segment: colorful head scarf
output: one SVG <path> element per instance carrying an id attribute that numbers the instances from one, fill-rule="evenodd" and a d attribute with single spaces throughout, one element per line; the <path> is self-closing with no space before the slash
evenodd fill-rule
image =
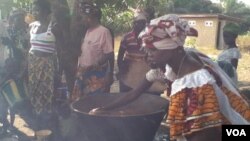
<path id="1" fill-rule="evenodd" d="M 179 18 L 178 16 L 173 14 L 169 14 L 153 20 L 151 21 L 149 26 L 146 27 L 144 31 L 143 30 L 139 36 L 139 38 L 141 38 L 143 42 L 142 47 L 153 48 L 160 49 L 158 50 L 169 49 L 174 49 L 178 47 L 182 47 L 184 44 L 187 35 L 188 36 L 198 36 L 198 31 L 193 28 L 191 28 L 188 24 L 188 22 L 184 20 Z"/>
<path id="2" fill-rule="evenodd" d="M 80 13 L 81 13 L 92 16 L 99 18 L 101 18 L 102 13 L 100 8 L 94 3 L 80 2 L 79 3 L 78 7 L 80 11 Z"/>

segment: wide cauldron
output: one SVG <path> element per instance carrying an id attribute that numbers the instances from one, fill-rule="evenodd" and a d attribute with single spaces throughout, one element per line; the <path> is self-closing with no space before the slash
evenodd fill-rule
<path id="1" fill-rule="evenodd" d="M 106 114 L 100 115 L 89 115 L 88 113 L 91 109 L 102 106 L 111 102 L 115 100 L 121 96 L 120 94 L 104 94 L 98 95 L 90 96 L 75 102 L 71 105 L 72 109 L 78 114 L 81 130 L 82 137 L 82 141 L 152 141 L 159 126 L 165 114 L 168 103 L 166 100 L 158 96 L 144 94 L 134 101 L 130 103 L 125 106 L 115 109 Z"/>

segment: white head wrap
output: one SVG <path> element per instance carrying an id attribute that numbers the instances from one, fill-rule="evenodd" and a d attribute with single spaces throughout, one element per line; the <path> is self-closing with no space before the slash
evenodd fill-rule
<path id="1" fill-rule="evenodd" d="M 169 14 L 158 18 L 151 21 L 149 26 L 147 26 L 145 30 L 139 35 L 140 39 L 141 37 L 143 42 L 142 46 L 147 47 L 154 47 L 160 50 L 165 49 L 175 49 L 175 48 L 183 46 L 186 38 L 186 36 L 198 36 L 198 34 L 196 30 L 190 27 L 189 28 L 188 22 L 184 20 L 179 18 L 178 16 L 173 14 Z"/>

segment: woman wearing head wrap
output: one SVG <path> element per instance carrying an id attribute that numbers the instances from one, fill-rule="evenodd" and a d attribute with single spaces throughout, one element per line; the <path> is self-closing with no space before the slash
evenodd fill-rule
<path id="1" fill-rule="evenodd" d="M 149 69 L 148 68 L 145 61 L 144 62 L 145 54 L 141 49 L 141 39 L 138 38 L 139 33 L 145 28 L 147 20 L 145 13 L 141 12 L 137 12 L 134 16 L 133 23 L 132 31 L 131 31 L 124 36 L 121 41 L 120 46 L 118 53 L 118 57 L 117 61 L 119 72 L 119 80 L 120 92 L 125 92 L 131 90 L 134 85 L 141 81 L 142 80 L 138 80 L 138 78 L 144 78 L 140 75 L 144 75 L 143 72 L 147 73 L 145 72 Z M 137 78 L 134 77 L 136 76 Z"/>
<path id="2" fill-rule="evenodd" d="M 236 44 L 236 39 L 239 33 L 240 29 L 240 28 L 237 24 L 231 23 L 229 23 L 225 25 L 223 29 L 223 38 L 226 46 L 221 54 L 219 54 L 218 59 L 218 63 L 223 70 L 227 73 L 232 80 L 235 85 L 237 86 L 238 82 L 238 79 L 236 70 L 238 65 L 238 61 L 241 57 L 241 54 L 239 49 Z"/>
<path id="3" fill-rule="evenodd" d="M 84 23 L 87 28 L 86 33 L 82 41 L 81 48 L 81 54 L 78 59 L 78 67 L 77 80 L 75 84 L 75 87 L 73 91 L 73 99 L 82 97 L 93 94 L 101 93 L 105 93 L 109 92 L 109 89 L 113 81 L 114 54 L 113 49 L 113 39 L 110 30 L 102 25 L 101 25 L 100 21 L 102 15 L 101 10 L 96 4 L 80 2 L 79 6 L 82 13 L 82 23 Z"/>
<path id="4" fill-rule="evenodd" d="M 241 96 L 232 84 L 228 82 L 228 77 L 224 77 L 225 74 L 221 73 L 221 70 L 204 55 L 198 52 L 184 50 L 183 46 L 186 36 L 197 36 L 197 31 L 194 29 L 189 27 L 187 21 L 181 20 L 177 15 L 167 15 L 150 22 L 150 24 L 140 36 L 142 39 L 144 48 L 147 53 L 147 59 L 152 69 L 147 73 L 143 82 L 136 88 L 128 93 L 118 100 L 103 107 L 97 109 L 93 109 L 90 113 L 95 114 L 101 114 L 108 110 L 118 107 L 130 102 L 138 97 L 151 85 L 153 81 L 160 80 L 168 80 L 172 82 L 170 86 L 170 100 L 167 117 L 166 121 L 170 128 L 170 136 L 171 140 L 186 140 L 191 141 L 198 140 L 202 141 L 221 140 L 221 133 L 220 128 L 222 124 L 250 124 L 250 109 L 248 104 Z"/>
<path id="5" fill-rule="evenodd" d="M 138 36 L 142 30 L 146 27 L 147 21 L 146 13 L 142 11 L 137 10 L 135 13 L 133 23 L 133 27 L 132 31 L 131 31 L 125 35 L 121 41 L 119 50 L 117 62 L 119 70 L 119 80 L 120 92 L 126 92 L 130 90 L 136 86 L 139 82 L 141 82 L 145 75 L 148 70 L 150 69 L 145 60 L 145 56 L 146 56 L 145 52 L 141 49 L 141 40 Z M 162 90 L 155 89 L 151 88 L 150 92 L 158 92 Z"/>

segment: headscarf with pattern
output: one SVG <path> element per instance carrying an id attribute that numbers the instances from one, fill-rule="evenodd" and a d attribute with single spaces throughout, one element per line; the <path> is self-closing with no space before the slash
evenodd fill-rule
<path id="1" fill-rule="evenodd" d="M 151 48 L 155 48 L 160 50 L 167 49 L 174 49 L 178 47 L 182 47 L 184 44 L 185 40 L 187 36 L 198 36 L 198 31 L 193 28 L 189 26 L 187 21 L 179 18 L 178 16 L 173 14 L 169 14 L 158 18 L 153 20 L 151 20 L 150 24 L 146 27 L 144 31 L 143 30 L 139 36 L 142 40 L 143 41 L 142 46 L 142 47 Z"/>
<path id="2" fill-rule="evenodd" d="M 95 3 L 87 2 L 81 2 L 80 0 L 78 7 L 80 11 L 80 13 L 85 14 L 91 16 L 97 17 L 99 19 L 101 18 L 102 14 L 100 7 L 98 7 Z"/>

